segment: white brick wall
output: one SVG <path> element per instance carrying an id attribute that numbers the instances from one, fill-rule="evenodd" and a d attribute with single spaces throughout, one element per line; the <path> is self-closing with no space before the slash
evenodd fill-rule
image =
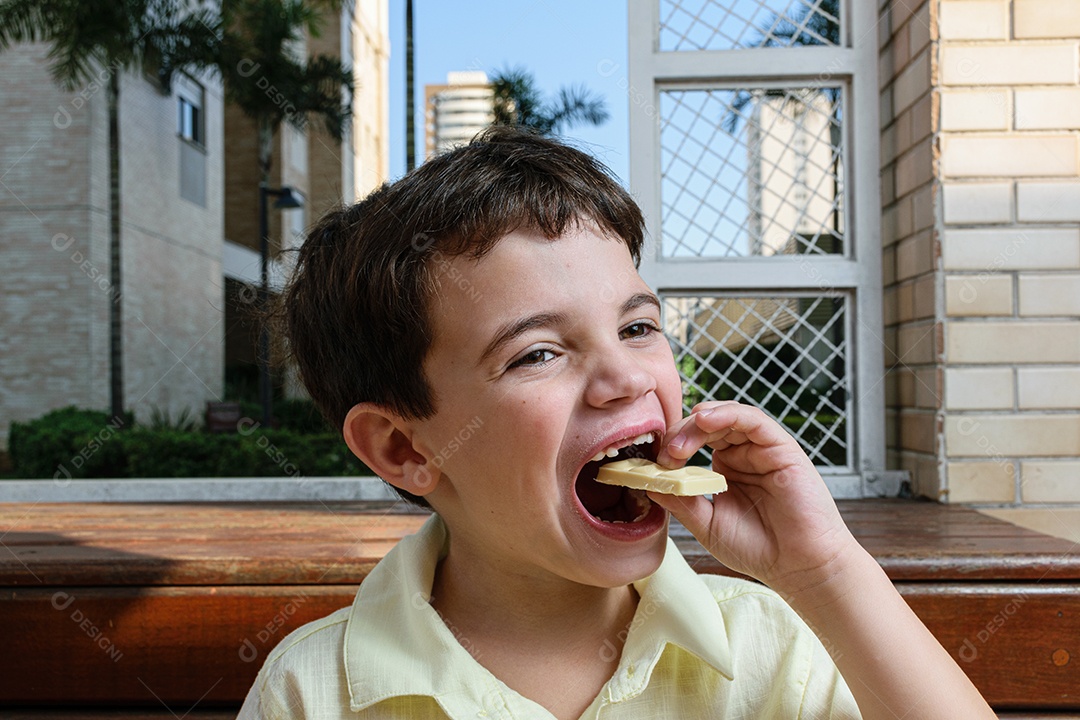
<path id="1" fill-rule="evenodd" d="M 941 247 L 936 272 L 942 275 L 944 324 L 943 457 L 946 495 L 951 502 L 1080 502 L 1080 3 L 1076 0 L 938 0 L 938 67 L 931 81 L 940 112 L 933 142 L 940 150 L 941 209 L 935 228 Z"/>
<path id="2" fill-rule="evenodd" d="M 999 89 L 997 90 L 962 90 L 941 92 L 941 131 L 990 130 L 1008 130 L 1010 123 L 1009 92 Z"/>
<path id="3" fill-rule="evenodd" d="M 945 45 L 942 54 L 941 64 L 942 84 L 950 86 L 988 86 L 1076 84 L 1078 80 L 1077 42 L 1062 42 L 1031 45 L 981 45 L 963 46 Z"/>
<path id="4" fill-rule="evenodd" d="M 1060 363 L 1080 363 L 1080 323 L 1073 321 L 1026 321 L 988 321 L 984 322 L 950 321 L 945 328 L 946 362 L 967 364 Z"/>
<path id="5" fill-rule="evenodd" d="M 1080 5 L 1074 0 L 1014 0 L 1015 36 L 1019 38 L 1072 38 L 1080 36 Z"/>
<path id="6" fill-rule="evenodd" d="M 1020 222 L 1040 223 L 1045 222 L 1080 222 L 1080 182 L 1070 181 L 1045 183 L 1035 182 L 1019 182 L 1017 188 L 1017 217 Z"/>
<path id="7" fill-rule="evenodd" d="M 950 410 L 973 410 L 1012 409 L 1014 405 L 1014 394 L 1013 369 L 1006 367 L 988 367 L 986 368 L 959 368 L 947 369 L 945 373 L 946 390 L 945 407 Z"/>
<path id="8" fill-rule="evenodd" d="M 1020 274 L 1019 279 L 1019 310 L 1021 316 L 1065 316 L 1080 317 L 1080 274 L 1052 273 L 1054 274 Z"/>
<path id="9" fill-rule="evenodd" d="M 972 183 L 947 183 L 943 186 L 944 204 L 944 219 L 947 224 L 1005 224 L 1011 221 L 1013 214 L 1013 183 Z"/>
<path id="10" fill-rule="evenodd" d="M 1064 460 L 1056 461 L 1027 461 L 1021 463 L 1021 497 L 1024 502 L 1041 503 L 1080 503 L 1080 484 L 1075 479 L 1080 476 L 1080 462 Z"/>
<path id="11" fill-rule="evenodd" d="M 994 459 L 1021 456 L 1050 456 L 1073 457 L 1077 452 L 1077 444 L 1080 439 L 1080 414 L 1032 414 L 1007 415 L 966 415 L 958 414 L 947 416 L 945 420 L 945 439 L 947 451 L 950 457 L 990 458 Z"/>
<path id="12" fill-rule="evenodd" d="M 1036 269 L 1075 268 L 1080 267 L 1080 229 L 1047 229 L 1011 227 L 998 229 L 946 229 L 943 247 L 943 267 L 948 270 L 969 270 L 992 271 L 1015 269 Z"/>
<path id="13" fill-rule="evenodd" d="M 947 467 L 948 489 L 947 500 L 952 503 L 985 502 L 1012 503 L 1016 493 L 1016 468 L 1013 462 L 1004 460 L 999 462 L 950 462 Z"/>
<path id="14" fill-rule="evenodd" d="M 1015 127 L 1019 130 L 1052 130 L 1080 128 L 1080 88 L 1051 88 L 1049 89 L 1018 89 L 1015 93 Z"/>
<path id="15" fill-rule="evenodd" d="M 1080 408 L 1080 366 L 1019 367 L 1017 374 L 1019 405 L 1021 409 L 1071 409 Z"/>
<path id="16" fill-rule="evenodd" d="M 976 274 L 947 276 L 945 285 L 946 299 L 946 314 L 950 317 L 999 316 L 1012 316 L 1014 312 L 1013 278 L 1011 274 L 993 274 L 986 272 Z"/>
<path id="17" fill-rule="evenodd" d="M 1077 136 L 1070 134 L 1017 134 L 1015 135 L 991 136 L 945 135 L 942 141 L 942 169 L 944 177 L 1075 177 L 1078 170 L 1078 153 Z"/>
<path id="18" fill-rule="evenodd" d="M 939 34 L 942 39 L 955 40 L 1006 40 L 1009 34 L 1009 8 L 1006 0 L 947 0 L 941 3 L 939 13 Z"/>

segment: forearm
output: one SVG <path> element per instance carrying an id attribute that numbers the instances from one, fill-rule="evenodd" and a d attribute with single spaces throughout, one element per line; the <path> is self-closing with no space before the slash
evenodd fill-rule
<path id="1" fill-rule="evenodd" d="M 828 649 L 856 699 L 865 720 L 916 717 L 927 720 L 995 718 L 994 714 L 964 673 L 911 610 L 873 558 L 857 546 L 825 582 L 786 595 L 790 604 L 816 632 Z"/>

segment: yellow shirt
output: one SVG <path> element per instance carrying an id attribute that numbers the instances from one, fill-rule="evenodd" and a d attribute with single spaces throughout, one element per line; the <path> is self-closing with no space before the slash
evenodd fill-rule
<path id="1" fill-rule="evenodd" d="M 433 515 L 416 534 L 405 538 L 387 554 L 364 581 L 352 606 L 299 628 L 284 639 L 268 657 L 241 710 L 238 720 L 307 718 L 312 720 L 427 719 L 550 720 L 553 716 L 541 706 L 510 689 L 472 657 L 467 637 L 459 639 L 428 602 L 437 563 L 445 553 L 447 534 L 440 517 Z M 640 598 L 617 669 L 581 718 L 611 720 L 738 718 L 860 718 L 855 701 L 824 647 L 797 615 L 772 590 L 746 581 L 694 573 L 670 539 L 664 559 L 656 574 L 634 584 Z M 614 645 L 597 652 L 617 652 Z"/>

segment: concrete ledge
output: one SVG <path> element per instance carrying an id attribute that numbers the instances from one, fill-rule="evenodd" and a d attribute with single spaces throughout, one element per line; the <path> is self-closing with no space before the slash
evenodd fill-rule
<path id="1" fill-rule="evenodd" d="M 397 496 L 389 486 L 376 476 L 357 477 L 306 477 L 297 479 L 266 477 L 232 478 L 173 478 L 50 480 L 0 480 L 0 502 L 13 503 L 130 502 L 216 502 L 321 501 L 398 500 Z"/>

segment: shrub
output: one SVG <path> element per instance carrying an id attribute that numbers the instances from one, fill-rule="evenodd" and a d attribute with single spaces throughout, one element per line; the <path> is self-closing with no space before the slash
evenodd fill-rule
<path id="1" fill-rule="evenodd" d="M 328 424 L 317 409 L 313 401 L 306 399 L 275 399 L 272 406 L 272 416 L 277 429 L 290 431 L 303 434 L 317 434 L 336 433 L 340 429 L 333 428 Z M 242 417 L 246 417 L 261 422 L 262 414 L 262 405 L 257 402 L 240 400 L 240 408 Z"/>
<path id="2" fill-rule="evenodd" d="M 313 401 L 309 399 L 287 399 L 275 401 L 272 410 L 272 415 L 276 418 L 281 429 L 288 430 L 296 433 L 315 434 L 325 434 L 336 433 L 338 429 L 330 427 L 316 407 Z"/>
<path id="3" fill-rule="evenodd" d="M 108 415 L 102 412 L 64 408 L 27 423 L 13 423 L 10 438 L 10 450 L 14 466 L 14 476 L 27 478 L 146 477 L 180 478 L 184 477 L 307 476 L 351 476 L 371 474 L 370 470 L 350 452 L 338 433 L 305 434 L 288 430 L 265 430 L 255 427 L 243 433 L 216 434 L 165 427 L 135 427 L 129 415 L 122 426 L 110 424 Z"/>
<path id="4" fill-rule="evenodd" d="M 69 407 L 52 411 L 37 419 L 24 423 L 12 422 L 9 436 L 9 450 L 16 475 L 29 478 L 38 477 L 76 478 L 87 477 L 123 477 L 127 475 L 126 458 L 116 439 L 134 425 L 134 417 L 127 412 L 119 423 L 111 420 L 110 415 L 104 412 Z"/>
<path id="5" fill-rule="evenodd" d="M 305 435 L 282 430 L 268 431 L 256 429 L 247 434 L 228 434 L 216 435 L 162 431 L 134 430 L 124 440 L 128 453 L 131 477 L 262 477 L 351 476 L 371 474 L 370 470 L 350 452 L 342 439 L 333 434 Z"/>

